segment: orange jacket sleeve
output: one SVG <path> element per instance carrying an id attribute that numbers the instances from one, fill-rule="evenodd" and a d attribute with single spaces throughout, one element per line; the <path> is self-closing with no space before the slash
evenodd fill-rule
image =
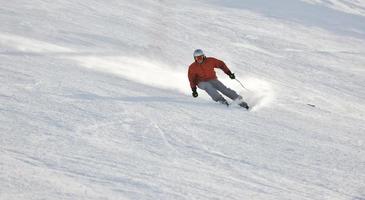
<path id="1" fill-rule="evenodd" d="M 189 67 L 188 74 L 188 76 L 191 88 L 194 89 L 196 89 L 197 85 L 196 79 L 196 75 L 191 68 L 192 67 Z"/>
<path id="2" fill-rule="evenodd" d="M 215 67 L 218 68 L 219 68 L 224 71 L 225 74 L 230 75 L 231 73 L 230 69 L 229 69 L 223 61 L 216 59 L 215 60 L 215 64 L 216 62 Z"/>

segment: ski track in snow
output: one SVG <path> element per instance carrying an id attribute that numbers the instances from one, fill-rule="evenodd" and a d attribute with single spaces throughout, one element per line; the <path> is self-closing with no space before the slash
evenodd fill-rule
<path id="1" fill-rule="evenodd" d="M 37 1 L 4 2 L 0 12 L 1 27 L 0 40 L 0 199 L 249 199 L 334 199 L 365 200 L 365 131 L 364 54 L 364 5 L 361 1 L 335 0 L 310 0 L 284 1 L 274 4 L 267 0 L 241 2 L 235 0 L 213 1 L 149 1 L 131 2 L 127 1 L 109 2 L 87 1 L 72 2 L 35 0 Z M 191 52 L 196 48 L 203 48 L 207 54 L 224 60 L 243 84 L 245 88 L 217 69 L 217 75 L 226 85 L 239 92 L 253 109 L 248 112 L 235 105 L 228 108 L 215 103 L 200 89 L 198 99 L 191 98 L 186 69 L 192 60 Z"/>

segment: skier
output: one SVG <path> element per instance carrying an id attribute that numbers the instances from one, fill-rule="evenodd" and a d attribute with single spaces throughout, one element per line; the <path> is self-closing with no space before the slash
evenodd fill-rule
<path id="1" fill-rule="evenodd" d="M 215 74 L 214 68 L 219 68 L 223 70 L 231 79 L 235 79 L 235 75 L 229 69 L 224 62 L 215 58 L 211 57 L 206 57 L 201 49 L 196 49 L 193 54 L 194 59 L 195 61 L 189 66 L 188 75 L 189 80 L 192 91 L 192 95 L 194 98 L 198 97 L 197 88 L 198 87 L 201 89 L 206 91 L 211 98 L 215 101 L 228 106 L 229 105 L 227 101 L 219 92 L 220 92 L 234 101 L 240 101 L 239 105 L 244 108 L 249 109 L 249 107 L 246 102 L 243 101 L 241 96 L 239 95 L 233 90 L 227 87 L 217 79 L 216 72 Z"/>

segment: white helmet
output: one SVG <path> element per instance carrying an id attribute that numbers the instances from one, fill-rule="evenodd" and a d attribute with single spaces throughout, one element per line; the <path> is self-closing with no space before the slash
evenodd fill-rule
<path id="1" fill-rule="evenodd" d="M 193 56 L 194 58 L 198 56 L 205 56 L 202 50 L 200 49 L 196 49 L 193 54 Z"/>

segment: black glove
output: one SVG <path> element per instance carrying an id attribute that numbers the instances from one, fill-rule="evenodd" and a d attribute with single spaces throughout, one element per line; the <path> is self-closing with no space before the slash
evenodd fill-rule
<path id="1" fill-rule="evenodd" d="M 232 79 L 235 79 L 235 77 L 234 73 L 229 73 L 229 77 Z"/>
<path id="2" fill-rule="evenodd" d="M 192 95 L 194 98 L 198 97 L 197 88 L 192 88 Z"/>

